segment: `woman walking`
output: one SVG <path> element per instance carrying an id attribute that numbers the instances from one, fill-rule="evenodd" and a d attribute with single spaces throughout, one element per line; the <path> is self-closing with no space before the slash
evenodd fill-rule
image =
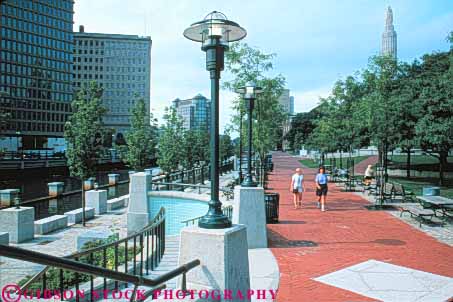
<path id="1" fill-rule="evenodd" d="M 294 208 L 296 209 L 302 205 L 302 193 L 304 190 L 304 184 L 303 180 L 304 176 L 302 174 L 302 170 L 301 168 L 297 168 L 295 172 L 296 172 L 292 177 L 290 185 L 290 190 L 293 194 L 293 198 Z"/>
<path id="2" fill-rule="evenodd" d="M 326 207 L 325 209 L 326 203 L 326 197 L 328 190 L 328 184 L 327 186 L 328 180 L 327 176 L 325 173 L 325 167 L 321 166 L 317 175 L 316 176 L 315 180 L 316 186 L 316 194 L 318 197 L 318 207 L 320 203 L 321 211 L 325 212 Z"/>

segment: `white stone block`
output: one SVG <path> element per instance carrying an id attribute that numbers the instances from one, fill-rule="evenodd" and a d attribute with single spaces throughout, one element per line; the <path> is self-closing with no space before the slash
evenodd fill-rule
<path id="1" fill-rule="evenodd" d="M 233 224 L 244 224 L 247 228 L 247 232 L 248 248 L 267 248 L 267 239 L 266 218 L 264 196 L 264 189 L 261 187 L 246 187 L 236 186 L 234 190 L 233 215 L 232 220 Z"/>
<path id="2" fill-rule="evenodd" d="M 128 234 L 131 234 L 140 230 L 148 224 L 150 220 L 150 211 L 148 199 L 148 193 L 151 189 L 151 185 L 152 175 L 147 174 L 143 172 L 132 174 L 130 176 L 129 202 L 128 207 L 127 224 Z"/>
<path id="3" fill-rule="evenodd" d="M 14 205 L 14 200 L 19 194 L 19 189 L 3 189 L 5 190 L 0 190 L 0 205 L 3 206 L 7 206 Z"/>
<path id="4" fill-rule="evenodd" d="M 121 208 L 125 207 L 128 198 L 124 196 L 122 196 L 120 197 L 108 200 L 107 203 L 107 211 L 112 211 Z"/>
<path id="5" fill-rule="evenodd" d="M 49 217 L 35 221 L 34 224 L 34 230 L 35 234 L 40 234 L 40 235 L 49 233 L 53 231 L 61 229 L 67 227 L 68 221 L 68 217 L 65 215 L 54 215 Z"/>
<path id="6" fill-rule="evenodd" d="M 110 185 L 116 185 L 119 181 L 119 179 L 120 175 L 118 174 L 112 173 L 114 174 L 108 174 L 109 184 Z"/>
<path id="7" fill-rule="evenodd" d="M 83 208 L 79 208 L 74 210 L 63 213 L 68 217 L 68 223 L 71 224 L 82 222 L 83 212 Z M 85 207 L 85 219 L 88 220 L 94 218 L 95 214 L 95 209 L 91 207 Z"/>
<path id="8" fill-rule="evenodd" d="M 89 190 L 91 191 L 86 191 L 86 206 L 88 207 L 92 207 L 95 209 L 95 213 L 99 215 L 107 212 L 107 190 Z"/>
<path id="9" fill-rule="evenodd" d="M 49 196 L 58 196 L 62 194 L 64 189 L 64 182 L 50 182 L 52 183 L 48 183 L 48 186 Z"/>
<path id="10" fill-rule="evenodd" d="M 0 244 L 3 245 L 8 245 L 9 243 L 9 233 L 5 232 L 0 232 Z"/>
<path id="11" fill-rule="evenodd" d="M 187 288 L 192 290 L 211 290 L 216 289 L 222 292 L 226 289 L 235 292 L 240 291 L 246 294 L 250 287 L 250 280 L 246 228 L 242 225 L 233 225 L 232 227 L 224 229 L 202 229 L 197 226 L 187 227 L 181 231 L 179 265 L 181 265 L 196 259 L 200 259 L 201 265 L 191 270 L 187 275 Z M 246 299 L 236 300 L 224 300 L 227 301 L 251 301 Z"/>
<path id="12" fill-rule="evenodd" d="M 21 207 L 18 209 L 14 207 L 10 208 L 4 209 L 0 211 L 0 230 L 4 231 L 9 233 L 9 238 L 10 242 L 15 243 L 19 243 L 24 241 L 29 240 L 34 238 L 34 207 Z"/>

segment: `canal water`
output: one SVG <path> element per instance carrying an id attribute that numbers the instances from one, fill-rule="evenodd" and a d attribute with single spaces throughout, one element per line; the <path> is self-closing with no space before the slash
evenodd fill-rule
<path id="1" fill-rule="evenodd" d="M 81 181 L 75 178 L 63 175 L 45 173 L 44 175 L 30 174 L 25 174 L 21 176 L 10 179 L 4 177 L 0 182 L 0 189 L 19 189 L 22 202 L 25 202 L 29 200 L 48 196 L 48 188 L 47 184 L 51 182 L 64 182 L 64 192 L 76 191 L 81 189 Z M 26 205 L 35 207 L 35 220 L 44 218 L 52 215 L 59 214 L 82 207 L 81 192 L 54 199 L 28 204 Z M 101 172 L 96 175 L 96 180 L 100 186 L 108 184 L 108 173 L 114 173 L 119 174 L 120 182 L 129 179 L 128 170 L 117 170 L 109 172 Z M 118 197 L 129 193 L 129 184 L 126 183 L 106 188 L 108 192 L 108 199 Z"/>

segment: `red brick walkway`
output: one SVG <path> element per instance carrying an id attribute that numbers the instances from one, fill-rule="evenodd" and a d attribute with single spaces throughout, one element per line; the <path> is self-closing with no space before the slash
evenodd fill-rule
<path id="1" fill-rule="evenodd" d="M 363 207 L 368 202 L 355 194 L 342 192 L 332 184 L 329 188 L 327 203 L 328 211 L 322 213 L 316 207 L 313 181 L 315 170 L 304 168 L 308 191 L 304 196 L 302 209 L 294 210 L 289 189 L 289 180 L 293 169 L 300 166 L 297 159 L 282 153 L 273 153 L 274 171 L 270 176 L 269 191 L 280 192 L 280 224 L 268 225 L 269 244 L 278 262 L 281 274 L 278 301 L 285 302 L 316 302 L 377 301 L 366 297 L 312 280 L 314 278 L 372 259 L 441 275 L 453 277 L 453 248 L 441 243 L 422 232 L 417 230 L 387 213 L 367 210 Z"/>

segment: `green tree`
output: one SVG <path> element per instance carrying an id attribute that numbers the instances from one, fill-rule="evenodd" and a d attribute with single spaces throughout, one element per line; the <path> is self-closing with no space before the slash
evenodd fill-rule
<path id="1" fill-rule="evenodd" d="M 149 162 L 151 158 L 155 157 L 157 141 L 157 120 L 153 117 L 152 113 L 147 112 L 144 99 L 138 99 L 132 109 L 131 128 L 126 134 L 126 141 L 127 145 L 122 148 L 121 152 L 123 160 L 127 163 L 128 166 L 137 171 L 143 170 Z"/>
<path id="2" fill-rule="evenodd" d="M 162 170 L 166 173 L 169 173 L 177 169 L 184 164 L 185 160 L 184 143 L 184 133 L 183 122 L 177 114 L 175 108 L 169 107 L 171 108 L 166 108 L 166 112 L 164 116 L 165 124 L 162 129 L 162 133 L 159 138 L 158 145 L 158 158 L 157 163 Z"/>
<path id="3" fill-rule="evenodd" d="M 419 79 L 419 85 L 422 87 L 420 96 L 420 100 L 422 109 L 421 116 L 416 125 L 416 133 L 420 139 L 421 146 L 423 149 L 439 159 L 439 179 L 440 185 L 445 185 L 445 180 L 444 173 L 447 162 L 448 153 L 453 146 L 453 48 L 448 52 L 437 53 L 423 56 L 422 69 L 423 74 Z"/>
<path id="4" fill-rule="evenodd" d="M 220 153 L 220 160 L 225 160 L 229 158 L 234 155 L 234 146 L 229 133 L 226 130 L 224 134 L 220 136 L 220 141 L 219 145 Z"/>
<path id="5" fill-rule="evenodd" d="M 82 183 L 82 207 L 85 209 L 85 195 L 83 181 L 95 175 L 96 170 L 96 166 L 102 146 L 97 142 L 97 138 L 102 137 L 103 125 L 102 118 L 106 111 L 101 102 L 102 90 L 94 81 L 87 86 L 78 91 L 72 103 L 72 114 L 65 126 L 64 136 L 67 143 L 67 162 L 71 176 L 79 178 Z M 82 223 L 85 227 L 85 210 L 83 211 Z"/>
<path id="6" fill-rule="evenodd" d="M 227 70 L 232 76 L 232 80 L 225 82 L 223 87 L 231 91 L 235 91 L 250 81 L 254 82 L 264 90 L 259 96 L 255 102 L 254 118 L 255 116 L 253 139 L 254 150 L 257 151 L 263 161 L 266 153 L 273 149 L 282 139 L 281 135 L 282 123 L 286 117 L 281 107 L 278 102 L 278 99 L 282 93 L 285 85 L 285 78 L 281 75 L 271 76 L 266 76 L 266 72 L 270 71 L 274 68 L 272 61 L 276 54 L 266 54 L 259 50 L 250 46 L 245 43 L 234 43 L 226 55 L 226 61 L 225 65 Z M 239 125 L 241 111 L 245 112 L 246 104 L 239 95 L 233 102 L 233 107 L 235 113 L 232 119 L 233 124 Z M 246 133 L 246 127 L 242 127 L 243 131 L 242 136 Z"/>

